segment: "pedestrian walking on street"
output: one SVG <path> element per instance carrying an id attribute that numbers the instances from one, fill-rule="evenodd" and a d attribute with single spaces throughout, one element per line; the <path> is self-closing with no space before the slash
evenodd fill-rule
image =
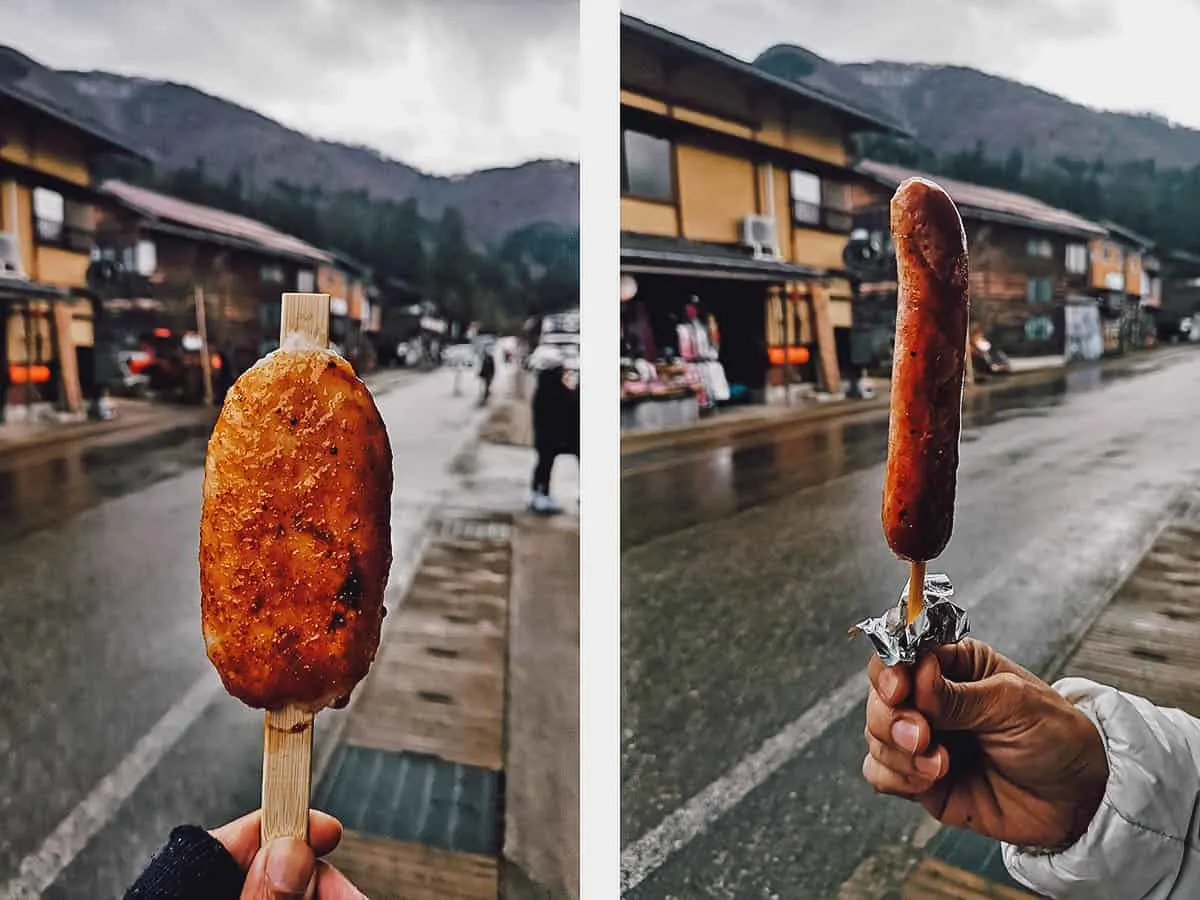
<path id="1" fill-rule="evenodd" d="M 489 402 L 492 383 L 495 377 L 496 369 L 493 348 L 489 347 L 482 352 L 478 373 L 481 383 L 480 407 L 485 405 Z"/>
<path id="2" fill-rule="evenodd" d="M 537 455 L 533 476 L 529 510 L 548 516 L 562 512 L 561 506 L 554 501 L 550 494 L 552 472 L 555 460 L 560 455 L 572 455 L 578 460 L 580 438 L 579 371 L 575 365 L 570 364 L 560 355 L 544 363 L 538 370 L 536 385 L 532 401 L 532 411 L 534 446 Z"/>
<path id="3" fill-rule="evenodd" d="M 938 649 L 914 666 L 885 667 L 877 656 L 870 662 L 864 776 L 876 790 L 914 800 L 945 825 L 970 829 L 1001 842 L 1004 864 L 1015 879 L 1043 896 L 1084 900 L 1177 900 L 1200 897 L 1200 843 L 1195 814 L 1200 805 L 1200 721 L 1180 710 L 1159 708 L 1145 699 L 1081 678 L 1063 678 L 1052 687 L 979 641 L 968 639 Z"/>

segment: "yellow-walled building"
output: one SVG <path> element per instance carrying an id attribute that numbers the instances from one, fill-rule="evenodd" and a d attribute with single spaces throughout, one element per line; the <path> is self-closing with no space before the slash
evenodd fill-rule
<path id="1" fill-rule="evenodd" d="M 91 306 L 86 277 L 94 241 L 97 191 L 93 183 L 93 164 L 99 153 L 139 154 L 102 128 L 85 122 L 14 83 L 0 81 L 0 420 L 18 410 L 27 411 L 40 406 L 78 412 L 92 383 L 94 338 Z"/>
<path id="2" fill-rule="evenodd" d="M 776 391 L 786 375 L 836 393 L 849 366 L 851 290 L 841 259 L 852 226 L 852 187 L 863 179 L 852 167 L 851 136 L 862 131 L 905 133 L 897 124 L 838 95 L 777 76 L 764 69 L 631 16 L 621 16 L 621 226 L 623 398 L 629 406 L 655 395 L 667 396 L 689 379 L 705 405 L 728 400 L 762 401 Z"/>

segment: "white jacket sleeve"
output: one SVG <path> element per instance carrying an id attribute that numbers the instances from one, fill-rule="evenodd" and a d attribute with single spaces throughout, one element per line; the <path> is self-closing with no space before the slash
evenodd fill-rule
<path id="1" fill-rule="evenodd" d="M 1200 896 L 1200 721 L 1179 710 L 1158 708 L 1148 701 L 1084 679 L 1067 678 L 1053 687 L 1084 713 L 1102 733 L 1110 773 L 1104 798 L 1084 836 L 1070 848 L 1057 854 L 1041 854 L 1002 844 L 1003 860 L 1011 875 L 1025 886 L 1056 900 L 1180 900 Z"/>

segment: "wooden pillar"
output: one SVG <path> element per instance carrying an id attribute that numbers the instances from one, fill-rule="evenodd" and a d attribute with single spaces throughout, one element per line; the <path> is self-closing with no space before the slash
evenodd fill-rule
<path id="1" fill-rule="evenodd" d="M 211 358 L 208 338 L 206 302 L 205 295 L 202 286 L 196 284 L 194 288 L 194 300 L 197 328 L 201 342 L 200 355 L 201 368 L 203 377 L 203 392 L 204 405 L 211 407 L 214 401 L 213 379 L 211 365 Z"/>
<path id="2" fill-rule="evenodd" d="M 52 303 L 55 348 L 58 358 L 63 408 L 69 412 L 77 412 L 82 408 L 83 402 L 76 350 L 72 334 L 73 309 L 66 301 L 57 300 Z"/>
<path id="3" fill-rule="evenodd" d="M 818 350 L 818 367 L 823 389 L 831 394 L 841 391 L 841 380 L 838 365 L 828 286 L 822 283 L 813 282 L 809 287 L 809 292 L 812 314 L 812 323 Z"/>

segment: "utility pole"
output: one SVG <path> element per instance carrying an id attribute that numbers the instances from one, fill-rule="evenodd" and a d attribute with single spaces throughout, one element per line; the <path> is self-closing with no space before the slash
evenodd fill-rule
<path id="1" fill-rule="evenodd" d="M 203 288 L 198 283 L 194 288 L 194 292 L 197 326 L 201 342 L 201 363 L 204 381 L 204 404 L 209 407 L 213 406 L 214 396 L 211 366 L 211 360 L 208 341 L 206 319 L 206 305 Z"/>

